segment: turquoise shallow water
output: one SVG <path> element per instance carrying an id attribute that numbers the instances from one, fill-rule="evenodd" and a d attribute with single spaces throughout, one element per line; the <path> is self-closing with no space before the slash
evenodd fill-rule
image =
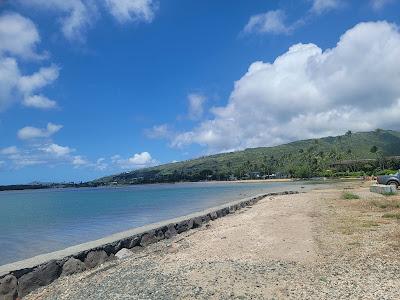
<path id="1" fill-rule="evenodd" d="M 105 188 L 60 189 L 25 191 L 0 192 L 0 265 L 28 258 L 33 256 L 58 250 L 132 228 L 184 215 L 245 197 L 267 192 L 300 189 L 302 182 L 290 183 L 278 183 L 194 183 L 134 186 L 125 187 Z"/>

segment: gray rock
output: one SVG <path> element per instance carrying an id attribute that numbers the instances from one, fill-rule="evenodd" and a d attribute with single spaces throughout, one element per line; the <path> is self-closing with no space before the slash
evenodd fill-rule
<path id="1" fill-rule="evenodd" d="M 193 228 L 193 219 L 188 219 L 190 220 L 185 220 L 175 225 L 175 228 L 178 234 L 179 234 L 188 230 L 192 228 Z"/>
<path id="2" fill-rule="evenodd" d="M 116 258 L 121 259 L 128 257 L 134 254 L 133 253 L 132 251 L 131 251 L 126 248 L 122 248 L 122 249 L 118 251 L 115 255 Z"/>
<path id="3" fill-rule="evenodd" d="M 164 234 L 162 230 L 160 229 L 156 229 L 158 230 L 154 230 L 144 233 L 141 238 L 140 245 L 143 247 L 157 242 L 160 240 L 164 239 Z"/>
<path id="4" fill-rule="evenodd" d="M 78 259 L 71 257 L 65 262 L 63 266 L 61 275 L 64 276 L 66 276 L 82 272 L 87 269 L 84 263 Z"/>
<path id="5" fill-rule="evenodd" d="M 210 219 L 213 220 L 217 219 L 218 217 L 217 213 L 216 212 L 212 212 L 208 215 L 210 215 Z"/>
<path id="6" fill-rule="evenodd" d="M 18 294 L 17 291 L 17 279 L 15 276 L 11 275 L 6 275 L 6 276 L 0 279 L 0 299 L 3 300 L 12 300 L 16 299 Z"/>
<path id="7" fill-rule="evenodd" d="M 202 218 L 203 217 L 196 217 L 194 218 L 193 219 L 193 227 L 191 228 L 197 228 L 202 226 L 203 225 Z"/>
<path id="8" fill-rule="evenodd" d="M 175 228 L 174 224 L 168 224 L 170 225 L 166 226 L 164 233 L 164 235 L 166 239 L 170 239 L 171 238 L 177 234 L 177 232 Z"/>
<path id="9" fill-rule="evenodd" d="M 129 238 L 129 242 L 126 244 L 126 248 L 130 249 L 140 245 L 141 238 L 138 234 L 137 236 L 132 236 L 134 237 Z"/>
<path id="10" fill-rule="evenodd" d="M 95 251 L 92 251 L 88 253 L 86 257 L 84 262 L 87 269 L 90 269 L 102 264 L 108 260 L 108 256 L 106 252 L 103 250 L 99 250 Z"/>
<path id="11" fill-rule="evenodd" d="M 210 215 L 207 214 L 207 215 L 202 216 L 201 219 L 202 217 L 202 222 L 203 224 L 207 223 L 211 220 Z"/>
<path id="12" fill-rule="evenodd" d="M 29 293 L 40 287 L 48 285 L 60 276 L 62 269 L 60 265 L 56 261 L 52 261 L 36 268 L 31 272 L 24 275 L 18 280 L 18 293 L 19 297 L 24 297 Z"/>
<path id="13" fill-rule="evenodd" d="M 216 212 L 219 219 L 220 218 L 226 216 L 228 213 L 229 215 L 229 210 L 228 208 L 225 208 L 221 209 Z"/>

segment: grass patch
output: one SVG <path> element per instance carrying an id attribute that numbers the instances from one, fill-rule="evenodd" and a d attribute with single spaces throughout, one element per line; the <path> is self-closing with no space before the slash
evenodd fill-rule
<path id="1" fill-rule="evenodd" d="M 382 193 L 382 195 L 387 196 L 393 196 L 397 194 L 396 192 L 384 192 L 386 193 Z"/>
<path id="2" fill-rule="evenodd" d="M 385 214 L 381 217 L 386 218 L 395 219 L 400 220 L 400 213 L 387 213 Z"/>
<path id="3" fill-rule="evenodd" d="M 359 199 L 361 198 L 357 195 L 349 192 L 345 192 L 342 194 L 342 198 L 348 200 Z"/>
<path id="4" fill-rule="evenodd" d="M 376 222 L 372 221 L 366 221 L 364 222 L 363 222 L 361 226 L 366 228 L 375 227 L 379 226 L 380 225 Z"/>
<path id="5" fill-rule="evenodd" d="M 375 200 L 377 201 L 372 201 L 372 204 L 377 207 L 383 209 L 396 209 L 400 208 L 400 201 L 390 200 L 381 200 L 383 201 Z"/>

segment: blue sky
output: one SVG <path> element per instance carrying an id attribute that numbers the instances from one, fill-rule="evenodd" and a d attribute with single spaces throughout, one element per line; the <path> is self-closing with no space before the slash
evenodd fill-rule
<path id="1" fill-rule="evenodd" d="M 274 145 L 300 139 L 340 134 L 349 129 L 356 131 L 371 130 L 377 128 L 400 129 L 400 32 L 400 0 L 347 1 L 337 0 L 270 1 L 266 0 L 236 1 L 77 0 L 0 1 L 0 184 L 23 183 L 34 181 L 80 181 L 156 164 L 188 159 L 207 154 L 253 147 Z"/>

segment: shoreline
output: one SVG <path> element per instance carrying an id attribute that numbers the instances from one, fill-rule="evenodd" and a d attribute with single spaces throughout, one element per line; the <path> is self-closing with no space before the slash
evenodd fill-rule
<path id="1" fill-rule="evenodd" d="M 273 195 L 289 193 L 297 193 L 301 190 L 305 190 L 295 186 L 289 191 L 277 192 L 258 194 L 254 196 L 242 198 L 238 200 L 232 201 L 203 210 L 179 217 L 158 222 L 112 234 L 102 238 L 72 246 L 61 250 L 42 254 L 26 259 L 6 264 L 0 266 L 0 279 L 8 274 L 14 274 L 26 273 L 41 265 L 42 265 L 54 260 L 64 260 L 69 257 L 79 256 L 85 252 L 96 250 L 110 244 L 116 243 L 122 240 L 151 232 L 174 223 L 177 224 L 185 221 L 189 219 L 193 219 L 219 211 L 226 209 L 248 202 L 254 202 L 254 200 L 263 198 L 271 194 Z"/>
<path id="2" fill-rule="evenodd" d="M 287 299 L 347 299 L 352 296 L 365 299 L 397 299 L 400 282 L 400 260 L 397 255 L 400 248 L 400 224 L 393 216 L 400 215 L 400 194 L 389 197 L 369 192 L 369 182 L 347 183 L 314 188 L 306 193 L 267 196 L 228 215 L 141 249 L 124 250 L 127 255 L 67 277 L 61 277 L 53 282 L 32 292 L 24 300 L 84 300 L 91 299 L 108 300 L 125 298 L 134 299 Z M 352 200 L 345 199 L 344 193 L 353 193 L 359 197 Z"/>

